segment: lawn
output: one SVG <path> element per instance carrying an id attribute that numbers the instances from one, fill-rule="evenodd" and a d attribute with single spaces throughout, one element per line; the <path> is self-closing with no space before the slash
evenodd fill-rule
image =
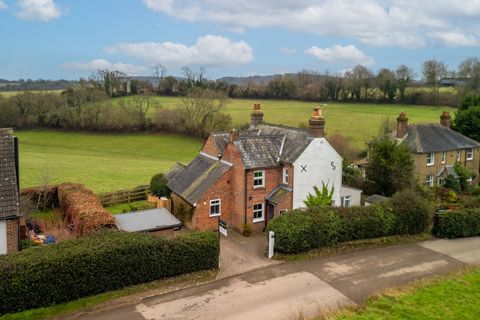
<path id="1" fill-rule="evenodd" d="M 480 316 L 480 269 L 468 273 L 453 275 L 407 287 L 398 291 L 393 291 L 384 294 L 379 297 L 370 299 L 363 308 L 357 311 L 345 311 L 339 316 L 335 317 L 336 320 L 362 320 L 389 319 L 393 320 L 408 319 L 422 320 L 445 319 L 478 319 Z"/>
<path id="2" fill-rule="evenodd" d="M 176 161 L 187 163 L 195 156 L 202 144 L 201 140 L 175 135 L 145 134 L 97 134 L 48 131 L 16 131 L 15 134 L 19 137 L 21 184 L 21 188 L 40 185 L 46 182 L 53 183 L 66 181 L 82 183 L 96 192 L 114 191 L 120 189 L 133 187 L 149 183 L 151 176 L 159 172 L 166 172 Z"/>
<path id="3" fill-rule="evenodd" d="M 325 108 L 324 113 L 326 120 L 326 135 L 337 132 L 341 133 L 350 139 L 354 145 L 361 148 L 365 147 L 364 143 L 378 133 L 381 122 L 385 119 L 395 120 L 400 112 L 404 110 L 409 118 L 409 123 L 439 123 L 439 118 L 442 111 L 449 111 L 452 115 L 456 109 L 448 107 L 421 106 L 393 104 L 365 104 L 343 103 L 329 103 Z M 226 107 L 226 111 L 231 115 L 234 124 L 243 124 L 249 121 L 252 108 L 254 103 L 260 103 L 264 113 L 264 121 L 272 123 L 298 127 L 300 123 L 307 124 L 313 108 L 320 104 L 312 102 L 277 100 L 228 99 Z M 175 97 L 156 97 L 157 102 L 164 108 L 173 108 L 181 103 L 181 98 Z M 129 102 L 133 97 L 113 99 L 114 103 L 118 103 L 122 100 Z"/>

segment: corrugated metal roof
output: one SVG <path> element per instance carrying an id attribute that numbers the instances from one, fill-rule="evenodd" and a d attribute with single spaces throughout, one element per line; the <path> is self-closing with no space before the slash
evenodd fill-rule
<path id="1" fill-rule="evenodd" d="M 480 143 L 463 135 L 458 132 L 444 126 L 437 124 L 416 124 L 408 127 L 406 136 L 401 143 L 409 147 L 410 151 L 416 153 L 437 152 L 480 147 Z"/>
<path id="2" fill-rule="evenodd" d="M 167 186 L 174 192 L 193 205 L 203 194 L 209 188 L 230 169 L 231 165 L 223 161 L 215 159 L 201 153 L 196 157 L 186 166 L 179 164 L 175 165 L 166 175 L 168 182 Z"/>
<path id="3" fill-rule="evenodd" d="M 9 128 L 0 129 L 0 219 L 4 219 L 19 216 L 19 199 L 17 182 L 15 158 L 15 152 L 13 130 Z"/>
<path id="4" fill-rule="evenodd" d="M 115 222 L 119 230 L 130 232 L 137 232 L 154 231 L 179 227 L 183 224 L 165 208 L 158 208 L 156 209 L 151 209 L 115 215 Z"/>

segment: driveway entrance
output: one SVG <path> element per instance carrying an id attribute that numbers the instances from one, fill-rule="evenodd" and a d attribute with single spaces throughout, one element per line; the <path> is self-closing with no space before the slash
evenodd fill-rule
<path id="1" fill-rule="evenodd" d="M 267 239 L 264 233 L 254 234 L 248 237 L 246 237 L 231 229 L 228 232 L 228 237 L 221 235 L 220 242 L 221 247 L 220 252 L 220 269 L 216 279 L 220 279 L 262 268 L 283 263 L 283 261 L 266 259 L 265 252 L 267 245 Z"/>

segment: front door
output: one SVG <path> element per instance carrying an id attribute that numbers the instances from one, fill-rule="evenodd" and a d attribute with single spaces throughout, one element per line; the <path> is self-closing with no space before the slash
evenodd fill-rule
<path id="1" fill-rule="evenodd" d="M 267 208 L 268 220 L 269 221 L 274 218 L 275 209 L 275 205 L 271 204 L 273 203 L 268 202 L 267 204 Z"/>

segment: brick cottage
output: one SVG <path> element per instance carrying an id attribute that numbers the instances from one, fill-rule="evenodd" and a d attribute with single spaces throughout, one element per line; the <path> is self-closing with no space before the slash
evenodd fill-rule
<path id="1" fill-rule="evenodd" d="M 255 104 L 251 116 L 251 122 L 248 130 L 238 131 L 233 130 L 228 133 L 212 133 L 205 142 L 200 152 L 191 163 L 186 166 L 178 163 L 166 174 L 168 186 L 172 191 L 173 213 L 184 221 L 189 228 L 200 230 L 217 230 L 219 216 L 236 230 L 242 230 L 245 224 L 251 225 L 252 231 L 263 231 L 270 219 L 288 210 L 305 206 L 304 201 L 315 185 L 321 187 L 323 182 L 334 189 L 333 204 L 347 206 L 360 204 L 360 190 L 342 186 L 342 158 L 324 137 L 325 120 L 321 108 L 315 108 L 309 121 L 309 129 L 306 130 L 264 123 L 262 111 L 259 104 Z"/>
<path id="2" fill-rule="evenodd" d="M 19 210 L 18 171 L 18 151 L 16 139 L 13 135 L 13 130 L 8 128 L 4 129 L 0 128 L 0 255 L 18 251 L 19 247 L 19 221 L 20 217 Z"/>

